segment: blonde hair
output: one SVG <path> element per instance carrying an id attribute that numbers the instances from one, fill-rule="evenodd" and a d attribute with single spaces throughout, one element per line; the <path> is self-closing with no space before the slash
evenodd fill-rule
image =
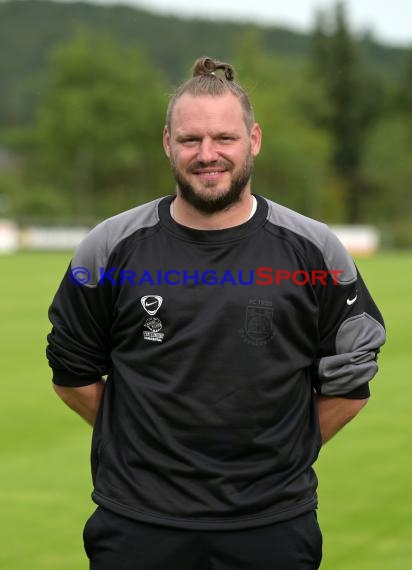
<path id="1" fill-rule="evenodd" d="M 166 123 L 169 133 L 171 129 L 171 120 L 174 107 L 177 101 L 183 94 L 187 93 L 195 97 L 205 95 L 217 97 L 229 92 L 233 93 L 239 100 L 243 109 L 245 123 L 249 131 L 255 123 L 253 109 L 246 91 L 235 81 L 235 72 L 233 66 L 207 57 L 203 57 L 196 60 L 193 68 L 192 77 L 176 89 L 169 102 L 167 110 Z"/>

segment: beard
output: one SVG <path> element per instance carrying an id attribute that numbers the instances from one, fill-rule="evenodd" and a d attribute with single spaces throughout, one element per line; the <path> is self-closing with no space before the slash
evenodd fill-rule
<path id="1" fill-rule="evenodd" d="M 171 168 L 180 193 L 181 198 L 199 211 L 206 214 L 211 214 L 222 211 L 231 205 L 239 201 L 246 186 L 249 182 L 251 178 L 253 167 L 253 156 L 249 154 L 240 171 L 232 179 L 230 186 L 225 191 L 221 191 L 218 195 L 211 194 L 203 194 L 195 189 L 177 168 L 173 158 L 170 159 Z M 208 165 L 197 162 L 191 166 L 191 172 L 207 166 L 219 168 L 227 168 L 227 163 L 218 162 Z M 213 182 L 204 186 L 212 188 L 215 184 Z"/>

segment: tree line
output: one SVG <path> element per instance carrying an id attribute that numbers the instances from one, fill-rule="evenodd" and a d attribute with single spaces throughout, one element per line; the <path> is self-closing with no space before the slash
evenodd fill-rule
<path id="1" fill-rule="evenodd" d="M 412 54 L 406 54 L 401 74 L 385 73 L 366 59 L 362 45 L 351 31 L 344 5 L 339 3 L 330 11 L 318 12 L 308 46 L 308 58 L 283 53 L 274 54 L 268 47 L 266 31 L 258 26 L 244 27 L 233 40 L 230 58 L 238 73 L 239 80 L 250 94 L 257 119 L 263 126 L 264 138 L 262 151 L 256 162 L 253 187 L 256 192 L 310 216 L 332 223 L 370 223 L 381 227 L 388 245 L 411 246 L 412 182 Z M 112 33 L 104 33 L 88 26 L 70 35 L 49 53 L 46 72 L 31 116 L 15 125 L 3 119 L 0 131 L 0 145 L 13 150 L 17 158 L 9 168 L 0 169 L 0 209 L 22 223 L 92 223 L 160 195 L 174 193 L 174 186 L 161 145 L 161 136 L 168 99 L 173 87 L 189 75 L 178 72 L 174 80 L 142 44 L 122 43 Z M 213 57 L 224 59 L 219 53 L 209 53 Z"/>

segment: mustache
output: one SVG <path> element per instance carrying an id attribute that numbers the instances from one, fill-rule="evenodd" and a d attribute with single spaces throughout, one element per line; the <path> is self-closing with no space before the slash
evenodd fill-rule
<path id="1" fill-rule="evenodd" d="M 231 169 L 231 165 L 228 161 L 216 160 L 218 161 L 204 162 L 200 161 L 196 161 L 189 166 L 188 170 L 191 174 L 199 170 L 210 167 L 221 169 L 229 170 Z"/>

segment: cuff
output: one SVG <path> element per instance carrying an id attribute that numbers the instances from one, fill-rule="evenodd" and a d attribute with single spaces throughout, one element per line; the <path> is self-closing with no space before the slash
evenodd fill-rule
<path id="1" fill-rule="evenodd" d="M 52 379 L 53 383 L 60 386 L 69 387 L 80 387 L 90 385 L 100 381 L 101 377 L 80 375 L 76 375 L 66 370 L 58 369 L 53 369 L 53 375 Z"/>

